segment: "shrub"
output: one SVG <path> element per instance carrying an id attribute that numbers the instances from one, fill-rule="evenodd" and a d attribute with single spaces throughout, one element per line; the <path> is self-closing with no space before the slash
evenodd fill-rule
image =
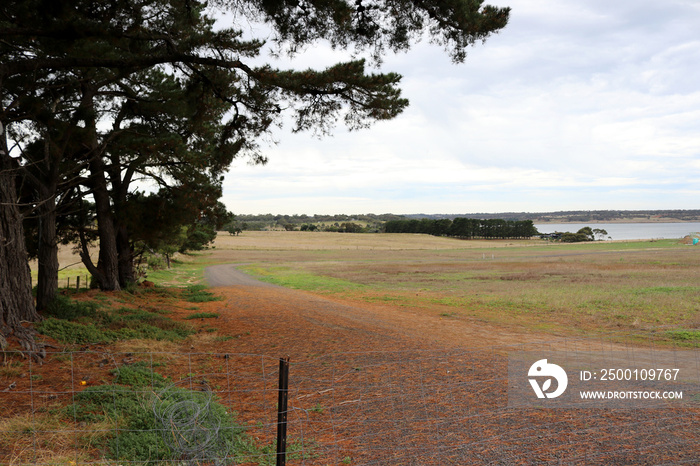
<path id="1" fill-rule="evenodd" d="M 145 256 L 146 262 L 148 266 L 151 270 L 157 270 L 162 269 L 166 267 L 166 263 L 164 258 L 159 254 L 147 254 Z"/>

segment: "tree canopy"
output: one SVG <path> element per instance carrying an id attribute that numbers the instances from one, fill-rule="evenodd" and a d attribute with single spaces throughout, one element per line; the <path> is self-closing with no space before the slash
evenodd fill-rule
<path id="1" fill-rule="evenodd" d="M 138 195 L 140 183 L 148 181 L 163 195 L 199 201 L 180 218 L 197 225 L 208 225 L 221 192 L 222 175 L 235 157 L 248 157 L 255 163 L 266 162 L 259 139 L 289 119 L 293 122 L 292 130 L 328 133 L 340 119 L 352 130 L 368 127 L 374 121 L 395 118 L 409 103 L 400 94 L 400 75 L 390 72 L 368 72 L 367 60 L 378 65 L 388 51 L 403 51 L 425 36 L 443 47 L 456 63 L 465 60 L 467 47 L 502 29 L 508 21 L 509 9 L 485 5 L 479 0 L 214 0 L 210 2 L 191 0 L 5 0 L 0 7 L 0 217 L 2 221 L 0 295 L 0 345 L 12 331 L 33 349 L 19 321 L 38 319 L 32 300 L 22 217 L 41 219 L 26 228 L 38 230 L 38 253 L 42 258 L 37 302 L 43 307 L 55 294 L 56 254 L 58 224 L 71 225 L 83 244 L 85 264 L 102 289 L 119 289 L 133 279 L 133 252 L 140 231 L 128 220 L 144 199 Z M 294 54 L 321 41 L 354 53 L 354 57 L 318 70 L 279 69 L 271 64 L 258 64 L 266 46 L 279 54 Z M 84 247 L 92 234 L 99 236 L 99 259 L 94 265 Z M 249 37 L 245 24 L 262 23 L 269 38 Z M 166 219 L 163 230 L 180 232 L 172 219 Z M 153 198 L 153 204 L 169 207 Z"/>

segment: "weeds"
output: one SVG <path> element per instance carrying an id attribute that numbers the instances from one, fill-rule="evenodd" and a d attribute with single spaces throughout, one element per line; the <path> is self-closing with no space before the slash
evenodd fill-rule
<path id="1" fill-rule="evenodd" d="M 318 403 L 313 407 L 308 411 L 310 411 L 316 413 L 323 413 L 324 409 L 320 403 Z"/>

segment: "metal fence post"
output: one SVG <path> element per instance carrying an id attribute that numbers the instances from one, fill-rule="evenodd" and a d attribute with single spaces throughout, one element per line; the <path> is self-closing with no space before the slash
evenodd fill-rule
<path id="1" fill-rule="evenodd" d="M 286 461 L 287 420 L 288 392 L 289 364 L 289 356 L 285 359 L 281 358 L 279 368 L 279 383 L 278 406 L 277 441 L 277 447 L 276 466 L 284 466 Z"/>

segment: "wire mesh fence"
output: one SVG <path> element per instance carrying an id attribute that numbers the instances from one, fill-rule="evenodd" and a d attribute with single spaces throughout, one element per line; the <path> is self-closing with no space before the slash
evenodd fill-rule
<path id="1" fill-rule="evenodd" d="M 553 410 L 544 403 L 522 408 L 509 403 L 509 354 L 526 351 L 576 355 L 626 354 L 627 361 L 644 367 L 657 349 L 653 344 L 620 345 L 598 340 L 560 340 L 556 345 L 526 344 L 517 346 L 434 351 L 338 353 L 292 359 L 289 378 L 286 462 L 301 465 L 595 464 L 697 464 L 700 452 L 700 400 L 696 388 L 700 383 L 700 356 L 697 349 L 663 347 L 657 350 L 675 354 L 673 364 L 683 366 L 685 398 L 651 406 L 586 406 Z M 5 352 L 0 381 L 0 464 L 275 464 L 276 450 L 279 359 L 266 355 L 222 353 L 114 353 L 99 351 L 51 352 L 42 366 Z"/>

